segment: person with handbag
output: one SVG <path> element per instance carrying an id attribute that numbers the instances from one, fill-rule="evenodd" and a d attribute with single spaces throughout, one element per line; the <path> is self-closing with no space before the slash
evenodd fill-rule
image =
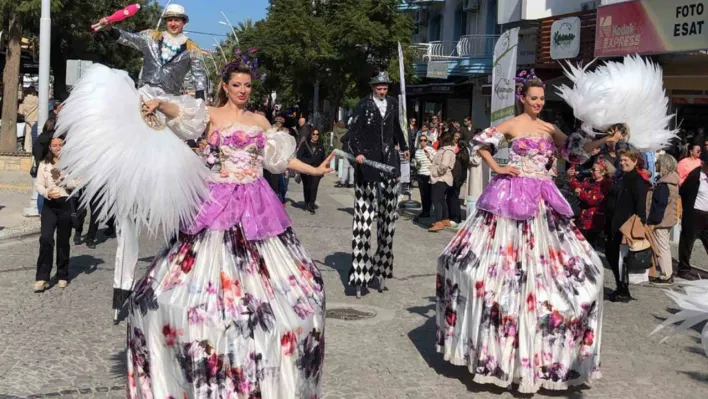
<path id="1" fill-rule="evenodd" d="M 430 170 L 436 154 L 435 150 L 429 145 L 427 135 L 423 135 L 419 137 L 417 150 L 415 152 L 415 161 L 417 165 L 417 179 L 420 192 L 422 207 L 421 213 L 416 216 L 414 220 L 417 221 L 430 217 L 430 213 L 432 202 L 432 187 L 430 183 Z"/>
<path id="2" fill-rule="evenodd" d="M 636 168 L 640 158 L 640 153 L 626 149 L 620 151 L 620 166 L 623 173 L 616 199 L 613 207 L 608 207 L 606 215 L 606 225 L 608 241 L 606 247 L 606 256 L 614 275 L 616 283 L 616 290 L 609 295 L 610 301 L 629 302 L 632 298 L 629 291 L 630 248 L 621 230 L 622 226 L 631 218 L 636 215 L 641 223 L 645 225 L 647 213 L 646 200 L 650 185 L 649 181 L 642 176 Z"/>
<path id="3" fill-rule="evenodd" d="M 297 153 L 297 159 L 306 164 L 315 166 L 320 164 L 325 160 L 326 156 L 324 147 L 319 141 L 319 130 L 316 128 L 312 128 L 305 140 L 301 143 Z M 314 215 L 316 207 L 315 204 L 317 198 L 317 194 L 321 176 L 315 176 L 301 175 L 303 186 L 305 205 L 305 210 Z"/>
<path id="4" fill-rule="evenodd" d="M 430 169 L 430 180 L 432 187 L 432 198 L 435 211 L 435 223 L 427 230 L 430 232 L 437 232 L 451 227 L 448 204 L 446 196 L 454 183 L 453 173 L 452 172 L 455 164 L 456 158 L 454 147 L 454 138 L 452 134 L 446 133 L 440 137 L 440 148 L 436 154 Z"/>
<path id="5" fill-rule="evenodd" d="M 460 203 L 460 192 L 467 179 L 467 175 L 470 163 L 470 157 L 468 147 L 468 142 L 465 140 L 460 140 L 461 134 L 457 131 L 454 135 L 455 151 L 455 163 L 452 171 L 453 179 L 453 185 L 449 187 L 446 193 L 446 199 L 449 215 L 451 227 L 456 229 L 462 222 Z"/>
<path id="6" fill-rule="evenodd" d="M 31 177 L 36 180 L 39 166 L 46 157 L 49 151 L 50 142 L 52 139 L 55 132 L 55 129 L 57 118 L 48 118 L 43 127 L 42 132 L 34 142 L 32 147 L 33 165 L 30 171 Z M 38 194 L 37 199 L 37 208 L 41 216 L 44 203 L 44 197 Z"/>
<path id="7" fill-rule="evenodd" d="M 49 151 L 43 161 L 39 164 L 35 186 L 36 190 L 45 200 L 41 216 L 41 229 L 39 254 L 37 264 L 36 281 L 34 285 L 34 292 L 42 292 L 49 288 L 50 275 L 53 263 L 53 255 L 55 244 L 54 236 L 56 231 L 56 239 L 57 287 L 62 288 L 67 288 L 69 276 L 70 240 L 73 226 L 71 214 L 76 212 L 69 197 L 71 189 L 76 185 L 64 181 L 62 174 L 56 166 L 59 160 L 64 141 L 63 138 L 53 138 L 50 142 Z"/>
<path id="8" fill-rule="evenodd" d="M 677 172 L 677 162 L 673 156 L 666 154 L 659 154 L 656 159 L 656 169 L 659 176 L 656 184 L 652 190 L 652 194 L 648 201 L 649 214 L 646 222 L 650 226 L 652 236 L 656 249 L 654 266 L 649 270 L 649 280 L 651 284 L 663 286 L 673 284 L 673 262 L 670 243 L 670 232 L 679 220 L 679 176 Z"/>
<path id="9" fill-rule="evenodd" d="M 577 198 L 581 209 L 577 220 L 576 225 L 587 240 L 594 246 L 598 243 L 599 237 L 605 223 L 605 199 L 611 188 L 612 182 L 611 176 L 615 174 L 615 168 L 608 162 L 599 158 L 591 168 L 592 177 L 582 181 L 577 178 L 580 173 L 574 168 L 568 171 L 569 179 L 569 187 L 575 194 Z"/>

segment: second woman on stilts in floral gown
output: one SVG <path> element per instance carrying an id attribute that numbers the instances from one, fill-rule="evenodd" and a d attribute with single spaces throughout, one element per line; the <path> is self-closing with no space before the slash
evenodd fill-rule
<path id="1" fill-rule="evenodd" d="M 545 101 L 544 84 L 532 74 L 526 78 L 519 94 L 524 113 L 478 134 L 470 144 L 472 155 L 483 159 L 496 174 L 477 202 L 477 212 L 469 218 L 438 259 L 437 295 L 437 348 L 448 362 L 468 367 L 477 383 L 491 383 L 504 387 L 518 383 L 520 392 L 531 393 L 541 388 L 560 390 L 600 376 L 600 342 L 602 325 L 603 267 L 601 260 L 571 221 L 572 209 L 559 191 L 546 167 L 557 153 L 574 162 L 582 161 L 592 149 L 619 137 L 611 136 L 592 142 L 579 136 L 567 137 L 555 126 L 538 118 Z M 509 165 L 501 166 L 491 157 L 504 139 L 509 141 Z"/>

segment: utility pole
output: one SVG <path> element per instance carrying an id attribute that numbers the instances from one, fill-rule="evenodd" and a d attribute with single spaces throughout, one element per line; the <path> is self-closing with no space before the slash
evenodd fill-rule
<path id="1" fill-rule="evenodd" d="M 49 114 L 49 91 L 50 69 L 51 28 L 51 9 L 50 0 L 42 0 L 41 5 L 40 30 L 39 78 L 39 104 L 38 108 L 39 114 L 37 125 L 40 130 L 48 118 Z M 24 210 L 24 216 L 30 217 L 39 215 L 37 203 L 38 193 L 33 189 L 30 199 L 29 207 Z"/>
<path id="2" fill-rule="evenodd" d="M 49 90 L 50 68 L 51 31 L 51 11 L 50 0 L 42 0 L 41 7 L 40 30 L 40 45 L 39 68 L 39 113 L 38 126 L 43 126 L 47 119 L 49 114 Z"/>

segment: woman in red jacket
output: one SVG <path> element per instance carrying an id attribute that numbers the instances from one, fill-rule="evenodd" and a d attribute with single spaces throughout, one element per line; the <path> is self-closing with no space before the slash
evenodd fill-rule
<path id="1" fill-rule="evenodd" d="M 610 189 L 612 182 L 610 178 L 615 172 L 615 168 L 607 161 L 600 159 L 592 167 L 590 179 L 583 181 L 578 181 L 573 173 L 570 179 L 569 186 L 577 194 L 581 204 L 582 209 L 579 217 L 576 221 L 576 225 L 589 242 L 594 245 L 604 226 L 605 218 L 605 198 Z"/>

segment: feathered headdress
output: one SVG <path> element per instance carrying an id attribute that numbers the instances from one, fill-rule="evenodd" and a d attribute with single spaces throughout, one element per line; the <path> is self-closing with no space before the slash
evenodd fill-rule
<path id="1" fill-rule="evenodd" d="M 669 101 L 663 88 L 663 79 L 661 67 L 636 55 L 624 57 L 623 62 L 608 62 L 592 71 L 587 71 L 589 64 L 584 67 L 569 65 L 564 70 L 565 74 L 574 83 L 572 88 L 565 85 L 560 86 L 558 94 L 573 108 L 575 117 L 582 121 L 582 130 L 593 136 L 599 131 L 605 131 L 615 124 L 625 124 L 629 132 L 628 144 L 641 151 L 656 151 L 666 146 L 670 140 L 676 136 L 677 130 L 668 129 L 669 123 L 673 116 L 668 113 Z"/>
<path id="2" fill-rule="evenodd" d="M 237 48 L 234 51 L 235 60 L 225 65 L 221 73 L 222 78 L 226 81 L 229 77 L 225 75 L 230 71 L 241 66 L 241 65 L 245 65 L 249 67 L 251 75 L 253 79 L 264 80 L 266 75 L 258 71 L 260 65 L 259 60 L 254 56 L 258 52 L 258 48 L 252 48 L 246 52 L 243 52 Z"/>
<path id="3" fill-rule="evenodd" d="M 522 94 L 523 87 L 527 82 L 535 80 L 542 84 L 545 89 L 545 84 L 542 83 L 541 79 L 536 76 L 534 68 L 529 70 L 521 70 L 514 79 L 516 83 L 516 99 L 520 101 L 523 96 L 523 92 Z"/>

